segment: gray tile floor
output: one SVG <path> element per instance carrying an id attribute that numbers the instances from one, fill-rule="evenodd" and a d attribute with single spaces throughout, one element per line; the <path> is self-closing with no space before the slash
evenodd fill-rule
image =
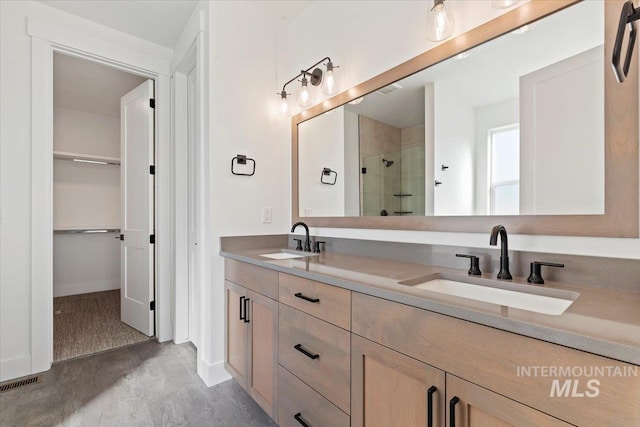
<path id="1" fill-rule="evenodd" d="M 267 414 L 232 380 L 207 388 L 196 373 L 196 350 L 191 344 L 160 344 L 155 341 L 145 343 L 56 364 L 44 374 L 42 383 L 0 394 L 0 426 L 206 426 L 243 427 L 276 426 Z"/>

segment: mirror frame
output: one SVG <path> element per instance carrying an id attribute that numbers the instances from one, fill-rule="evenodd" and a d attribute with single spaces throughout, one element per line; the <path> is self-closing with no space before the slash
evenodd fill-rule
<path id="1" fill-rule="evenodd" d="M 488 232 L 493 225 L 501 223 L 512 233 L 531 235 L 551 235 L 635 238 L 639 237 L 638 172 L 639 167 L 638 148 L 639 123 L 638 112 L 638 65 L 632 66 L 627 80 L 622 84 L 616 81 L 610 62 L 620 11 L 624 0 L 604 0 L 605 35 L 605 214 L 599 215 L 444 216 L 403 216 L 303 217 L 299 216 L 298 191 L 298 124 L 390 84 L 508 32 L 577 3 L 582 0 L 533 0 L 419 55 L 385 72 L 293 116 L 291 120 L 292 150 L 292 222 L 304 221 L 311 227 L 384 229 L 454 232 Z M 638 46 L 636 46 L 636 63 L 638 56 Z"/>

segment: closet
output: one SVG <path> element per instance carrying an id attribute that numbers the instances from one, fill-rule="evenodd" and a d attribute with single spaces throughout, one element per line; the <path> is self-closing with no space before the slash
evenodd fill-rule
<path id="1" fill-rule="evenodd" d="M 54 362 L 136 343 L 150 338 L 121 322 L 120 298 L 121 278 L 121 207 L 123 190 L 121 183 L 121 98 L 145 82 L 145 78 L 92 62 L 56 53 L 53 62 L 53 225 Z"/>

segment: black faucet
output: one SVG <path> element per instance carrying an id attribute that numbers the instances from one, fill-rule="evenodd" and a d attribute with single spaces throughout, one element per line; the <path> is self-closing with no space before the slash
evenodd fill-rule
<path id="1" fill-rule="evenodd" d="M 491 229 L 490 244 L 492 246 L 496 246 L 498 234 L 500 234 L 501 242 L 500 270 L 497 276 L 498 279 L 507 280 L 511 280 L 512 276 L 509 271 L 508 243 L 508 238 L 506 228 L 502 225 L 496 225 Z"/>
<path id="2" fill-rule="evenodd" d="M 311 245 L 310 240 L 309 229 L 307 225 L 303 222 L 297 222 L 292 226 L 291 230 L 292 234 L 298 226 L 302 226 L 305 230 L 306 236 L 304 246 L 304 251 L 307 252 L 311 252 Z"/>

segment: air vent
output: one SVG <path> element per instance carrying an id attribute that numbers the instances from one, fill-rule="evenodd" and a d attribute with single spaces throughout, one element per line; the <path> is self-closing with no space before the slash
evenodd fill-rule
<path id="1" fill-rule="evenodd" d="M 378 92 L 384 95 L 386 95 L 393 92 L 404 88 L 400 84 L 396 83 L 393 83 L 389 85 L 382 88 L 377 91 Z"/>
<path id="2" fill-rule="evenodd" d="M 29 385 L 34 384 L 40 383 L 42 380 L 42 374 L 37 376 L 31 377 L 24 379 L 19 380 L 6 383 L 0 385 L 0 393 L 3 393 L 9 391 Z"/>

